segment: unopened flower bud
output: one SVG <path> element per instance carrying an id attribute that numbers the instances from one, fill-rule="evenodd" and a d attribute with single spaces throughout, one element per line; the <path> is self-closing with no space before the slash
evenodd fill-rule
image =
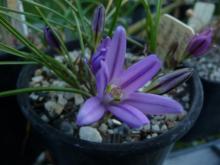
<path id="1" fill-rule="evenodd" d="M 105 9 L 103 5 L 101 3 L 100 5 L 96 7 L 95 11 L 93 16 L 92 29 L 96 36 L 98 36 L 98 34 L 99 34 L 103 31 L 105 20 Z"/>
<path id="2" fill-rule="evenodd" d="M 46 41 L 48 44 L 49 45 L 53 48 L 55 48 L 59 49 L 60 47 L 60 42 L 59 41 L 52 30 L 53 29 L 48 28 L 50 27 L 45 27 L 44 30 L 44 37 Z"/>
<path id="3" fill-rule="evenodd" d="M 181 84 L 187 80 L 192 76 L 193 70 L 189 68 L 185 68 L 183 69 L 179 69 L 177 70 L 160 77 L 154 81 L 149 85 L 145 91 L 146 92 L 148 92 L 158 94 L 163 94 L 168 92 L 174 88 Z"/>
<path id="4" fill-rule="evenodd" d="M 193 37 L 189 43 L 186 49 L 186 52 L 190 55 L 197 57 L 202 55 L 206 53 L 210 47 L 212 42 L 212 39 L 213 31 L 210 27 L 209 29 L 207 29 L 201 33 L 194 36 Z"/>

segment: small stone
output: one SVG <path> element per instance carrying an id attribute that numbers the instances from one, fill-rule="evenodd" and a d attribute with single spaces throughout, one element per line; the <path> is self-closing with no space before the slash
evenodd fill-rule
<path id="1" fill-rule="evenodd" d="M 171 128 L 175 127 L 176 123 L 175 121 L 168 121 L 167 123 L 167 127 L 170 128 Z"/>
<path id="2" fill-rule="evenodd" d="M 36 70 L 34 75 L 37 76 L 43 75 L 42 74 L 42 69 L 38 69 Z"/>
<path id="3" fill-rule="evenodd" d="M 72 61 L 75 61 L 79 55 L 81 53 L 77 51 L 72 51 L 74 52 L 69 52 L 70 57 Z"/>
<path id="4" fill-rule="evenodd" d="M 161 131 L 164 132 L 168 129 L 166 125 L 164 123 L 161 127 Z"/>
<path id="5" fill-rule="evenodd" d="M 44 113 L 41 117 L 42 120 L 47 123 L 49 122 L 49 119 Z"/>
<path id="6" fill-rule="evenodd" d="M 114 134 L 114 130 L 110 129 L 108 130 L 108 134 Z"/>
<path id="7" fill-rule="evenodd" d="M 51 117 L 54 117 L 55 114 L 58 115 L 62 113 L 64 108 L 64 106 L 55 102 L 56 101 L 50 101 L 52 100 L 45 102 L 44 106 L 45 108 L 49 113 Z"/>
<path id="8" fill-rule="evenodd" d="M 140 130 L 135 130 L 137 129 L 133 130 L 130 132 L 133 134 L 140 134 Z"/>
<path id="9" fill-rule="evenodd" d="M 113 124 L 120 126 L 122 123 L 119 121 L 115 119 L 112 119 Z"/>
<path id="10" fill-rule="evenodd" d="M 40 98 L 38 99 L 40 102 L 43 101 L 44 97 L 40 96 L 42 97 L 38 97 Z"/>
<path id="11" fill-rule="evenodd" d="M 102 123 L 99 128 L 99 129 L 102 133 L 106 133 L 108 128 L 106 124 Z"/>
<path id="12" fill-rule="evenodd" d="M 52 83 L 52 86 L 61 87 L 66 87 L 67 85 L 67 83 L 63 81 L 58 80 L 54 80 Z"/>
<path id="13" fill-rule="evenodd" d="M 157 133 L 153 133 L 152 136 L 153 137 L 157 137 L 159 135 Z"/>
<path id="14" fill-rule="evenodd" d="M 60 95 L 59 93 L 57 102 L 61 105 L 65 106 L 66 105 L 68 101 L 67 101 L 61 93 Z"/>
<path id="15" fill-rule="evenodd" d="M 184 102 L 188 102 L 190 98 L 189 99 L 189 95 L 187 95 L 182 98 L 182 99 Z"/>
<path id="16" fill-rule="evenodd" d="M 147 139 L 151 139 L 151 135 L 147 135 Z"/>
<path id="17" fill-rule="evenodd" d="M 102 138 L 100 134 L 97 129 L 92 127 L 86 126 L 85 127 L 81 127 L 79 131 L 79 135 L 80 139 L 89 141 L 94 142 L 102 142 Z"/>
<path id="18" fill-rule="evenodd" d="M 42 81 L 42 85 L 43 87 L 47 87 L 51 85 L 50 84 L 48 81 Z"/>
<path id="19" fill-rule="evenodd" d="M 146 132 L 150 132 L 151 130 L 151 125 L 150 124 L 146 124 L 145 126 L 144 124 L 143 131 Z"/>
<path id="20" fill-rule="evenodd" d="M 160 123 L 160 121 L 159 120 L 155 120 L 154 117 L 151 121 L 151 124 L 155 125 L 159 125 Z"/>
<path id="21" fill-rule="evenodd" d="M 60 126 L 61 132 L 62 130 L 65 134 L 69 135 L 73 135 L 74 131 L 72 126 L 69 122 L 65 121 L 63 121 Z"/>
<path id="22" fill-rule="evenodd" d="M 163 120 L 164 118 L 164 116 L 160 115 L 162 116 L 157 115 L 159 116 L 155 116 L 154 119 L 157 120 Z"/>
<path id="23" fill-rule="evenodd" d="M 167 116 L 166 114 L 165 120 L 175 121 L 177 119 L 177 115 L 175 114 L 168 114 Z"/>
<path id="24" fill-rule="evenodd" d="M 160 132 L 160 128 L 159 125 L 152 125 L 152 127 L 151 127 L 153 132 Z"/>
<path id="25" fill-rule="evenodd" d="M 39 83 L 34 83 L 30 86 L 35 87 L 41 87 L 41 84 Z"/>
<path id="26" fill-rule="evenodd" d="M 35 101 L 39 99 L 39 96 L 34 93 L 32 93 L 29 97 L 33 100 Z"/>
<path id="27" fill-rule="evenodd" d="M 56 56 L 55 59 L 61 63 L 65 62 L 64 61 L 64 57 L 62 56 Z"/>
<path id="28" fill-rule="evenodd" d="M 76 94 L 74 95 L 75 101 L 75 105 L 81 105 L 84 101 L 84 100 L 81 95 Z"/>
<path id="29" fill-rule="evenodd" d="M 34 76 L 36 77 L 32 77 L 32 82 L 37 83 L 41 82 L 43 80 L 43 76 Z"/>
<path id="30" fill-rule="evenodd" d="M 66 98 L 68 100 L 74 98 L 74 93 L 66 92 L 64 94 L 64 98 Z"/>

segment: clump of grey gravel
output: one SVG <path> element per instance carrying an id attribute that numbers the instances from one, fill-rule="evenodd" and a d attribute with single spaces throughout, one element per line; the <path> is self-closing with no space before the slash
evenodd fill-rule
<path id="1" fill-rule="evenodd" d="M 215 82 L 220 82 L 220 46 L 217 46 L 217 47 L 210 49 L 210 51 L 205 55 L 201 57 L 195 58 L 192 59 L 187 62 L 191 65 L 191 66 L 195 68 L 201 78 Z"/>
<path id="2" fill-rule="evenodd" d="M 138 128 L 130 128 L 124 123 L 120 121 L 112 115 L 108 115 L 98 122 L 92 125 L 84 127 L 80 127 L 75 124 L 76 116 L 77 113 L 84 101 L 80 95 L 71 93 L 61 92 L 51 92 L 33 93 L 29 96 L 31 99 L 33 108 L 39 115 L 43 121 L 49 124 L 58 129 L 68 136 L 73 136 L 73 137 L 95 142 L 116 143 L 125 143 L 143 140 L 153 138 L 158 136 L 166 132 L 176 126 L 186 116 L 190 106 L 190 95 L 187 89 L 188 88 L 187 84 L 183 84 L 183 85 L 171 91 L 168 95 L 179 101 L 183 106 L 185 110 L 182 114 L 174 115 L 147 115 L 151 123 Z M 70 87 L 66 83 L 56 77 L 46 68 L 42 67 L 37 69 L 34 74 L 30 81 L 30 86 L 34 87 L 45 86 L 49 86 Z M 61 57 L 57 56 L 56 59 L 60 61 L 63 61 Z M 74 54 L 79 54 L 78 50 L 71 53 Z"/>

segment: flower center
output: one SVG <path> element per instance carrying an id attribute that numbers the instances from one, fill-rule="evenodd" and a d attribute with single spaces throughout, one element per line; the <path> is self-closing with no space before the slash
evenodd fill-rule
<path id="1" fill-rule="evenodd" d="M 123 95 L 122 89 L 119 87 L 115 85 L 109 85 L 107 88 L 107 93 L 109 93 L 110 94 L 114 101 L 119 102 L 121 99 Z"/>

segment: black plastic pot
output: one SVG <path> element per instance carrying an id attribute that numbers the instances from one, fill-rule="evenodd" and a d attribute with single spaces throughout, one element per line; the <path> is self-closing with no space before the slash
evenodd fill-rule
<path id="1" fill-rule="evenodd" d="M 208 138 L 213 135 L 218 134 L 220 133 L 220 83 L 209 81 L 202 78 L 201 77 L 203 87 L 204 89 L 204 102 L 202 110 L 199 117 L 197 121 L 190 131 L 184 136 L 183 140 L 186 141 L 191 141 L 202 137 L 203 138 Z"/>
<path id="2" fill-rule="evenodd" d="M 34 128 L 45 145 L 50 150 L 54 160 L 54 163 L 60 165 L 106 165 L 120 165 L 124 164 L 129 165 L 161 165 L 165 158 L 168 153 L 176 141 L 182 137 L 192 126 L 196 120 L 199 114 L 202 107 L 203 99 L 203 91 L 201 83 L 199 78 L 195 73 L 190 81 L 190 92 L 192 93 L 191 104 L 191 108 L 186 117 L 183 121 L 179 123 L 176 127 L 161 135 L 157 137 L 147 140 L 143 140 L 143 141 L 125 144 L 119 144 L 97 143 L 85 141 L 68 136 L 44 122 L 43 122 L 31 107 L 31 104 L 29 99 L 28 94 L 18 95 L 18 102 L 24 115 L 25 115 L 28 120 L 30 120 Z M 34 72 L 37 66 L 25 66 L 21 72 L 17 84 L 18 88 L 27 87 L 30 79 Z"/>

